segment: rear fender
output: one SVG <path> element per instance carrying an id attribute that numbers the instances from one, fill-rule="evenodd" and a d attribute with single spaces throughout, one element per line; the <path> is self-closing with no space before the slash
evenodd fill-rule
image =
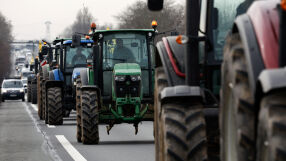
<path id="1" fill-rule="evenodd" d="M 256 92 L 256 84 L 258 80 L 258 77 L 261 72 L 261 71 L 265 69 L 262 57 L 260 51 L 258 43 L 253 26 L 251 20 L 247 14 L 243 14 L 243 15 L 237 17 L 232 32 L 232 34 L 237 33 L 239 33 L 242 42 L 244 47 L 244 52 L 246 57 L 247 68 L 251 94 L 252 94 L 253 98 Z"/>
<path id="2" fill-rule="evenodd" d="M 277 69 L 271 69 L 263 70 L 259 76 L 258 87 L 258 89 L 261 88 L 261 90 L 257 90 L 262 92 L 262 94 L 266 94 L 270 92 L 275 90 L 279 90 L 286 89 L 286 68 L 279 68 Z M 259 94 L 258 91 L 257 93 Z"/>
<path id="3" fill-rule="evenodd" d="M 170 86 L 183 85 L 185 84 L 185 80 L 184 73 L 185 72 L 184 65 L 184 60 L 185 46 L 183 45 L 177 44 L 175 36 L 170 36 L 168 37 L 164 37 L 163 40 L 157 43 L 157 49 L 160 61 L 163 67 L 166 75 L 167 77 L 168 85 Z M 156 58 L 158 59 L 158 55 Z M 159 64 L 161 64 L 160 63 L 156 63 Z M 171 61 L 174 60 L 173 62 Z"/>
<path id="4" fill-rule="evenodd" d="M 45 82 L 45 84 L 46 90 L 50 88 L 57 87 L 58 87 L 62 88 L 64 84 L 64 82 L 62 81 L 53 80 L 49 80 Z"/>
<path id="5" fill-rule="evenodd" d="M 47 80 L 49 77 L 48 73 L 49 75 L 49 65 L 47 64 L 43 66 L 42 65 L 43 79 L 43 80 Z"/>
<path id="6" fill-rule="evenodd" d="M 203 98 L 203 93 L 200 87 L 198 86 L 194 86 L 178 85 L 180 86 L 168 87 L 164 88 L 160 94 L 159 99 L 161 100 L 162 104 L 176 101 L 193 102 L 191 101 L 202 102 Z"/>

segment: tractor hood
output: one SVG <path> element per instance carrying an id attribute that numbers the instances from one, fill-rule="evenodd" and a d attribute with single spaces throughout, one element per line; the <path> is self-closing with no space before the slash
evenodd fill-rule
<path id="1" fill-rule="evenodd" d="M 73 70 L 72 77 L 72 81 L 73 83 L 74 79 L 78 78 L 76 77 L 80 75 L 80 71 L 81 71 L 85 69 L 87 68 L 81 67 L 79 68 L 74 68 Z"/>
<path id="2" fill-rule="evenodd" d="M 118 63 L 120 64 L 116 64 L 114 67 L 114 75 L 141 75 L 141 69 L 139 65 L 135 63 Z"/>

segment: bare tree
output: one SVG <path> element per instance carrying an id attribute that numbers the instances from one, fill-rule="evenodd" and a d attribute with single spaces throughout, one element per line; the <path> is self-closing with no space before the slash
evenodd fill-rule
<path id="1" fill-rule="evenodd" d="M 11 50 L 10 42 L 13 40 L 11 32 L 12 26 L 10 22 L 6 20 L 6 19 L 0 12 L 0 76 L 1 78 L 7 76 L 8 76 L 10 69 L 11 64 L 10 63 L 10 57 L 11 53 L 10 48 Z"/>
<path id="2" fill-rule="evenodd" d="M 158 31 L 161 32 L 170 30 L 175 29 L 181 33 L 185 32 L 184 31 L 184 8 L 182 5 L 176 4 L 171 0 L 167 0 L 164 4 L 164 10 L 163 10 L 159 12 L 154 12 L 150 11 L 147 7 L 146 0 L 138 0 L 133 4 L 128 7 L 125 11 L 114 17 L 119 21 L 119 28 L 124 29 L 128 29 L 133 28 L 138 29 L 147 28 L 151 28 L 151 24 L 152 20 L 156 20 L 158 23 Z"/>
<path id="3" fill-rule="evenodd" d="M 65 37 L 71 37 L 75 32 L 84 33 L 88 33 L 88 32 L 90 28 L 90 24 L 95 20 L 94 18 L 87 7 L 83 7 L 82 9 L 78 11 L 75 22 L 73 23 L 71 27 L 68 27 L 64 30 L 63 35 Z"/>

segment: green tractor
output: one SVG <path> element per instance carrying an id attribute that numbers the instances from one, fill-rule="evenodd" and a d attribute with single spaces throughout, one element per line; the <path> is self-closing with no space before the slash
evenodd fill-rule
<path id="1" fill-rule="evenodd" d="M 142 121 L 153 121 L 153 102 L 154 80 L 154 44 L 155 29 L 137 29 L 115 30 L 93 30 L 92 36 L 94 41 L 93 52 L 93 59 L 87 59 L 87 69 L 81 71 L 77 81 L 77 140 L 86 144 L 99 144 L 99 133 L 98 129 L 99 123 L 107 124 L 107 133 L 109 134 L 110 130 L 115 124 L 126 123 L 133 124 L 135 128 L 135 135 L 138 131 L 138 124 Z"/>

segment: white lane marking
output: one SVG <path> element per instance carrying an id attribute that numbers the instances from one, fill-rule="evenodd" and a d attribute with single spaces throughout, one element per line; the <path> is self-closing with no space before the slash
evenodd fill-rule
<path id="1" fill-rule="evenodd" d="M 51 125 L 47 124 L 47 127 L 50 128 L 55 128 L 56 126 L 55 125 Z"/>
<path id="2" fill-rule="evenodd" d="M 32 108 L 36 111 L 38 112 L 38 108 L 35 104 L 31 104 Z"/>
<path id="3" fill-rule="evenodd" d="M 73 146 L 65 137 L 64 135 L 55 135 L 55 136 L 65 149 L 73 159 L 73 160 L 78 161 L 87 161 Z"/>

